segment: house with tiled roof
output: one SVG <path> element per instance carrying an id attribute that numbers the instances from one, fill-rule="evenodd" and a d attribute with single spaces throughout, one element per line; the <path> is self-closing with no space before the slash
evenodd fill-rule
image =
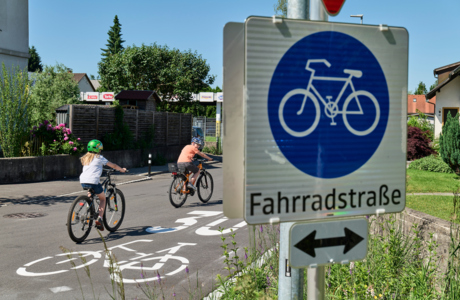
<path id="1" fill-rule="evenodd" d="M 156 111 L 157 102 L 158 103 L 162 101 L 155 91 L 149 91 L 123 90 L 115 96 L 115 99 L 118 100 L 120 105 L 125 108 L 139 109 L 140 110 Z"/>
<path id="2" fill-rule="evenodd" d="M 436 96 L 431 99 L 427 99 L 425 95 L 408 95 L 407 104 L 407 114 L 408 120 L 412 116 L 418 116 L 420 112 L 426 115 L 428 120 L 434 125 L 435 110 L 436 100 Z"/>
<path id="3" fill-rule="evenodd" d="M 438 137 L 442 131 L 442 127 L 447 119 L 448 114 L 454 116 L 459 112 L 460 104 L 460 61 L 455 63 L 451 64 L 434 69 L 433 73 L 438 80 L 437 86 L 426 94 L 426 98 L 430 100 L 436 97 L 435 116 L 434 120 L 435 130 L 435 137 Z"/>
<path id="4" fill-rule="evenodd" d="M 96 90 L 90 80 L 86 73 L 73 73 L 74 79 L 78 84 L 80 89 L 81 94 L 82 93 L 89 92 L 95 92 Z"/>

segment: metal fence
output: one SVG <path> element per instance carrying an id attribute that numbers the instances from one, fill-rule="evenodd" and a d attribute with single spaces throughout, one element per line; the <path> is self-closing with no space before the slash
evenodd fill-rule
<path id="1" fill-rule="evenodd" d="M 200 127 L 203 131 L 205 138 L 208 136 L 216 137 L 216 118 L 198 117 L 193 117 L 193 126 L 195 126 Z"/>

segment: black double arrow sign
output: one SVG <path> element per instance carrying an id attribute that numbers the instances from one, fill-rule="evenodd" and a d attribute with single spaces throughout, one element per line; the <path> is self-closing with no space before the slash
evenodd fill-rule
<path id="1" fill-rule="evenodd" d="M 345 227 L 344 230 L 346 235 L 342 237 L 337 237 L 321 239 L 315 239 L 316 231 L 315 230 L 296 244 L 294 246 L 300 250 L 313 257 L 316 257 L 315 250 L 317 248 L 331 247 L 340 246 L 345 246 L 342 254 L 345 254 L 362 241 L 364 238 Z"/>

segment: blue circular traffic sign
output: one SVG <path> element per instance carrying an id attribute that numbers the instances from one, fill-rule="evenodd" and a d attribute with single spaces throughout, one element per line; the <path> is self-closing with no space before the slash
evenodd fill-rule
<path id="1" fill-rule="evenodd" d="M 389 96 L 387 83 L 381 66 L 370 50 L 354 37 L 343 33 L 327 31 L 312 34 L 300 40 L 289 48 L 277 65 L 270 83 L 268 99 L 268 115 L 272 133 L 280 150 L 290 163 L 306 174 L 320 178 L 336 178 L 345 176 L 357 170 L 367 162 L 379 147 L 387 126 L 389 111 Z"/>

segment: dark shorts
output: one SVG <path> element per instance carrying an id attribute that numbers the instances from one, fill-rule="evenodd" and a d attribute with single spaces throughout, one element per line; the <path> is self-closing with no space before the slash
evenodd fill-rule
<path id="1" fill-rule="evenodd" d="M 199 172 L 199 168 L 196 166 L 191 162 L 186 162 L 184 163 L 179 163 L 177 164 L 179 168 L 179 169 L 183 168 L 187 171 L 194 173 L 195 173 Z"/>
<path id="2" fill-rule="evenodd" d="M 91 188 L 93 189 L 95 194 L 99 194 L 103 192 L 103 188 L 101 184 L 100 183 L 98 184 L 91 184 L 83 183 L 81 184 L 83 188 Z"/>

